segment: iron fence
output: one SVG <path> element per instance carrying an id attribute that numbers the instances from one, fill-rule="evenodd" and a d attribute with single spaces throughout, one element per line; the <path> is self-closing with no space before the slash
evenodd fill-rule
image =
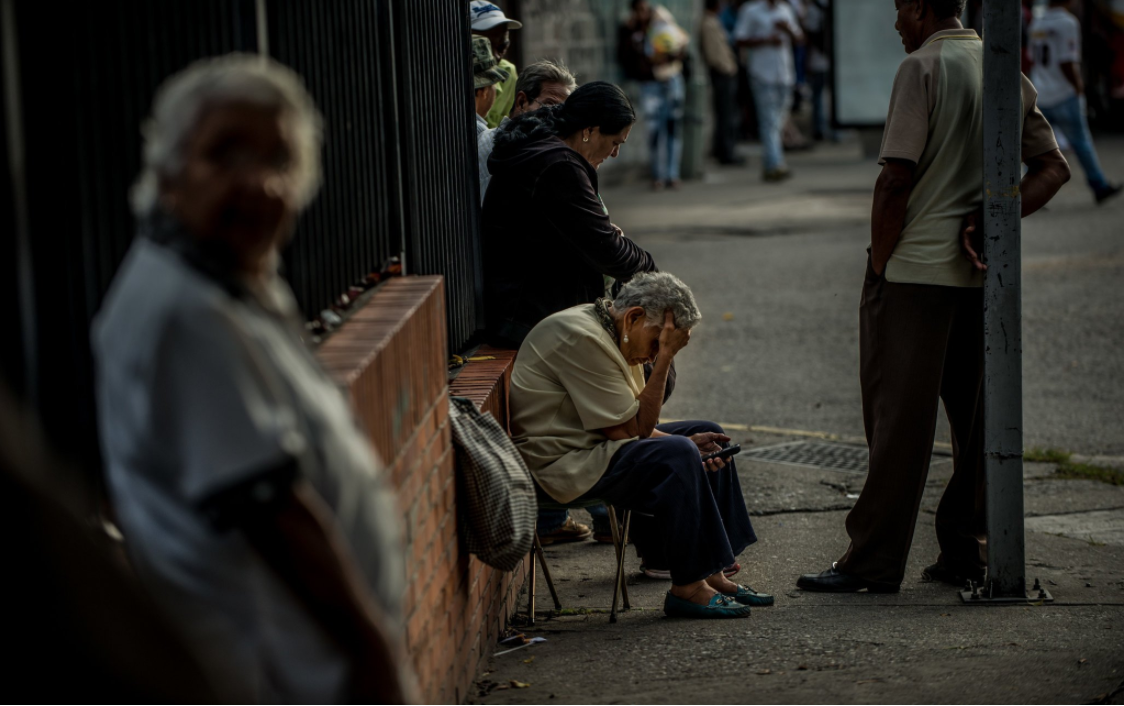
<path id="1" fill-rule="evenodd" d="M 381 32 L 390 9 L 386 2 L 354 1 L 324 3 L 313 0 L 289 0 L 269 4 L 267 12 L 269 53 L 301 74 L 325 118 L 323 188 L 301 220 L 285 261 L 295 294 L 310 319 L 391 256 L 398 256 L 402 249 L 397 191 L 398 173 L 392 57 L 383 50 Z"/>
<path id="2" fill-rule="evenodd" d="M 263 49 L 301 74 L 325 117 L 322 191 L 300 222 L 284 268 L 303 311 L 311 319 L 390 257 L 404 254 L 406 273 L 445 275 L 450 346 L 455 352 L 469 343 L 479 326 L 478 203 L 467 0 L 175 0 L 126 0 L 58 6 L 33 0 L 0 0 L 9 9 L 19 43 L 14 62 L 4 62 L 20 76 L 19 101 L 4 101 L 4 115 L 15 109 L 22 116 L 26 193 L 30 265 L 21 272 L 34 280 L 33 295 L 21 297 L 17 282 L 19 253 L 11 237 L 4 245 L 6 288 L 13 322 L 28 297 L 33 314 L 23 322 L 22 336 L 4 336 L 2 363 L 9 378 L 36 400 L 49 432 L 87 462 L 97 461 L 88 327 L 136 230 L 127 202 L 128 188 L 140 169 L 140 126 L 160 82 L 195 59 L 236 51 L 256 52 Z M 9 233 L 14 193 L 7 167 L 8 143 L 5 139 L 0 223 Z M 34 365 L 26 365 L 20 350 L 25 340 L 35 341 Z"/>
<path id="3" fill-rule="evenodd" d="M 254 47 L 245 25 L 247 2 L 236 0 L 181 0 L 163 3 L 121 0 L 110 7 L 99 3 L 79 3 L 66 6 L 30 1 L 9 3 L 19 45 L 14 60 L 4 68 L 15 70 L 21 87 L 16 101 L 5 100 L 5 111 L 19 110 L 23 134 L 15 136 L 25 153 L 22 175 L 28 251 L 22 276 L 31 278 L 31 291 L 21 291 L 14 308 L 29 307 L 18 341 L 33 340 L 34 347 L 16 375 L 27 396 L 35 401 L 40 416 L 54 441 L 88 466 L 96 469 L 98 456 L 88 327 L 132 238 L 135 229 L 126 194 L 140 167 L 140 123 L 148 110 L 155 88 L 166 76 L 198 57 Z"/>
<path id="4" fill-rule="evenodd" d="M 467 6 L 445 0 L 409 0 L 395 4 L 398 54 L 403 57 L 398 73 L 401 100 L 398 116 L 402 131 L 404 210 L 407 239 L 406 266 L 412 273 L 445 275 L 449 337 L 456 347 L 468 341 L 477 327 L 477 313 L 482 311 L 482 283 L 479 256 L 479 189 L 476 151 L 466 145 L 475 145 L 473 86 L 470 69 L 471 35 Z M 433 47 L 445 47 L 448 51 L 433 51 Z M 448 11 L 454 4 L 458 11 Z"/>

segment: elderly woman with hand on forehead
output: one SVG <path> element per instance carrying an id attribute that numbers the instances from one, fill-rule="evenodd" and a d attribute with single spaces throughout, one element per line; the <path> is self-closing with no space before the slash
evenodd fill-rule
<path id="1" fill-rule="evenodd" d="M 547 317 L 531 330 L 519 350 L 513 370 L 511 388 L 512 436 L 542 493 L 560 503 L 600 498 L 620 507 L 655 516 L 673 583 L 663 606 L 668 616 L 723 618 L 746 617 L 752 605 L 771 605 L 772 597 L 731 582 L 722 572 L 744 548 L 756 541 L 733 462 L 718 459 L 702 462 L 702 456 L 722 448 L 730 439 L 712 422 L 658 423 L 668 371 L 676 354 L 686 346 L 701 314 L 687 285 L 669 273 L 647 273 L 634 276 L 614 299 L 573 307 Z M 646 383 L 641 365 L 654 360 L 653 372 Z"/>
<path id="2" fill-rule="evenodd" d="M 279 250 L 292 236 L 298 214 L 311 202 L 319 186 L 321 117 L 297 74 L 260 56 L 232 55 L 198 62 L 168 80 L 158 92 L 145 131 L 144 168 L 131 196 L 140 229 L 96 320 L 93 337 L 97 371 L 99 424 L 111 496 L 133 564 L 203 656 L 245 701 L 326 703 L 344 701 L 401 702 L 415 699 L 412 677 L 401 658 L 400 603 L 406 579 L 394 504 L 380 464 L 352 418 L 349 405 L 300 338 L 301 321 L 292 293 L 278 273 Z"/>

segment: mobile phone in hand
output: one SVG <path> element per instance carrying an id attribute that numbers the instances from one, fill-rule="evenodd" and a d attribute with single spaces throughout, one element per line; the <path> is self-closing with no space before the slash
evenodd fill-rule
<path id="1" fill-rule="evenodd" d="M 701 461 L 706 462 L 715 459 L 721 459 L 725 460 L 737 454 L 741 451 L 741 446 L 738 444 L 734 444 L 719 451 L 703 456 Z"/>

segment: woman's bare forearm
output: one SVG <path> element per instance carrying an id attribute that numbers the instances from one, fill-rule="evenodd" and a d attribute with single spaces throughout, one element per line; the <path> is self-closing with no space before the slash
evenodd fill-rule
<path id="1" fill-rule="evenodd" d="M 644 438 L 650 437 L 659 421 L 659 416 L 662 409 L 663 399 L 672 356 L 666 355 L 659 355 L 656 359 L 650 376 L 639 398 L 640 406 L 636 417 L 637 423 L 637 436 Z"/>
<path id="2" fill-rule="evenodd" d="M 645 438 L 662 434 L 654 429 L 659 420 L 668 373 L 673 356 L 661 356 L 657 357 L 651 374 L 644 388 L 638 398 L 640 406 L 634 417 L 616 426 L 603 428 L 601 432 L 610 440 L 622 440 L 636 437 Z"/>

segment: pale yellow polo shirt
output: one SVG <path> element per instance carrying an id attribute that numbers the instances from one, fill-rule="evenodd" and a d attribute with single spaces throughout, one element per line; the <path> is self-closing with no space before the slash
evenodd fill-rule
<path id="1" fill-rule="evenodd" d="M 570 308 L 547 317 L 531 331 L 520 348 L 513 368 L 510 395 L 512 439 L 536 481 L 552 497 L 560 502 L 569 502 L 586 493 L 603 475 L 613 455 L 623 446 L 638 438 L 611 441 L 598 430 L 620 424 L 634 417 L 639 409 L 639 396 L 645 384 L 642 366 L 629 366 L 615 340 L 599 322 L 593 304 Z"/>
<path id="2" fill-rule="evenodd" d="M 982 287 L 983 278 L 961 254 L 959 236 L 962 219 L 982 204 L 983 162 L 983 43 L 973 29 L 938 31 L 901 63 L 894 81 L 880 155 L 880 165 L 890 158 L 907 160 L 916 164 L 913 189 L 909 198 L 903 230 L 884 272 L 887 281 L 965 287 Z M 1022 157 L 1024 161 L 1058 148 L 1051 128 L 1036 104 L 1037 93 L 1028 79 L 1022 75 L 1022 104 L 1023 108 Z"/>

